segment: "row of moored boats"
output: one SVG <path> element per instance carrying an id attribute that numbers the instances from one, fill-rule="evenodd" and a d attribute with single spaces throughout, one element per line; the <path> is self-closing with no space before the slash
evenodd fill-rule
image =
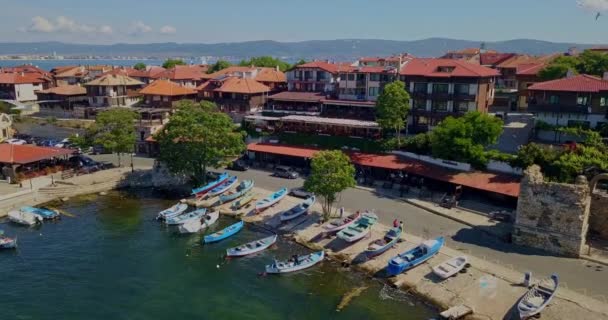
<path id="1" fill-rule="evenodd" d="M 9 211 L 7 218 L 13 223 L 30 227 L 42 224 L 44 220 L 54 220 L 60 218 L 60 215 L 58 211 L 45 208 L 40 208 L 29 206 L 23 206 L 18 209 Z M 13 249 L 17 247 L 17 237 L 13 238 L 5 235 L 4 231 L 0 229 L 0 249 Z"/>

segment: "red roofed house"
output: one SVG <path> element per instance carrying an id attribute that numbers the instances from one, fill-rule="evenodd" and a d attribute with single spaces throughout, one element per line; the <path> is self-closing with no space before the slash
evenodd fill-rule
<path id="1" fill-rule="evenodd" d="M 581 126 L 587 128 L 595 128 L 601 125 L 608 123 L 608 73 L 602 78 L 589 75 L 583 75 L 573 76 L 561 79 L 537 83 L 532 85 L 528 89 L 528 111 L 536 115 L 537 120 L 545 122 L 552 125 L 567 126 Z"/>
<path id="2" fill-rule="evenodd" d="M 153 79 L 163 79 L 172 81 L 184 87 L 191 88 L 195 88 L 206 80 L 207 65 L 177 65 L 172 68 L 166 70 L 162 72 L 154 72 L 155 74 L 150 76 Z"/>
<path id="3" fill-rule="evenodd" d="M 226 74 L 210 80 L 204 83 L 197 88 L 199 94 L 199 98 L 215 102 L 221 110 L 229 114 L 236 122 L 240 122 L 246 114 L 253 112 L 260 111 L 266 102 L 270 88 L 267 86 L 251 78 L 242 78 Z"/>
<path id="4" fill-rule="evenodd" d="M 43 147 L 27 145 L 0 144 L 0 177 L 13 183 L 26 179 L 30 179 L 42 175 L 63 170 L 64 160 L 75 151 L 71 149 Z"/>
<path id="5" fill-rule="evenodd" d="M 539 72 L 548 64 L 544 62 L 538 63 L 523 64 L 519 65 L 516 70 L 517 94 L 517 106 L 518 110 L 526 110 L 528 106 L 528 93 L 527 89 L 534 84 L 543 81 L 540 79 Z"/>
<path id="6" fill-rule="evenodd" d="M 31 66 L 25 65 L 23 66 L 8 68 L 0 68 L 0 99 L 6 99 L 21 102 L 35 101 L 37 98 L 35 91 L 46 89 L 52 85 L 52 79 L 48 73 L 38 68 Z"/>
<path id="7" fill-rule="evenodd" d="M 156 108 L 172 108 L 174 103 L 182 99 L 196 100 L 197 95 L 197 91 L 191 88 L 187 88 L 168 80 L 156 80 L 138 92 L 143 95 L 144 99 L 143 101 L 146 106 Z"/>
<path id="8" fill-rule="evenodd" d="M 400 79 L 406 83 L 406 88 L 411 96 L 411 107 L 408 132 L 424 132 L 430 130 L 442 120 L 448 116 L 459 116 L 471 111 L 487 112 L 494 99 L 494 92 L 495 80 L 500 74 L 496 70 L 476 64 L 454 59 L 426 59 L 419 58 L 409 61 L 400 71 Z"/>
<path id="9" fill-rule="evenodd" d="M 42 114 L 40 115 L 62 117 L 75 117 L 74 108 L 75 105 L 88 105 L 88 98 L 86 88 L 85 88 L 79 84 L 77 85 L 63 85 L 35 92 L 38 97 L 39 112 Z"/>

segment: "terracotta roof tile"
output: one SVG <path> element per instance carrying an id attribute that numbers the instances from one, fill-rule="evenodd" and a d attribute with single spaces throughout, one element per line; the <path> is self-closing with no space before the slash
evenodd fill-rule
<path id="1" fill-rule="evenodd" d="M 594 76 L 582 74 L 584 75 L 581 75 L 549 81 L 536 83 L 529 87 L 528 90 L 547 91 L 556 91 L 579 92 L 587 92 L 596 93 L 602 91 L 608 91 L 608 81 Z"/>
<path id="2" fill-rule="evenodd" d="M 305 68 L 316 68 L 332 73 L 336 73 L 342 70 L 343 70 L 347 69 L 351 67 L 351 63 L 331 63 L 323 61 L 312 61 L 314 62 L 310 62 L 300 65 L 296 66 L 296 69 Z"/>
<path id="3" fill-rule="evenodd" d="M 140 93 L 144 95 L 172 96 L 194 95 L 198 93 L 194 89 L 186 88 L 178 84 L 168 80 L 156 80 L 141 90 L 140 89 Z"/>
<path id="4" fill-rule="evenodd" d="M 445 59 L 441 58 L 437 59 L 433 58 L 415 58 L 409 62 L 401 69 L 400 74 L 407 76 L 443 77 L 494 77 L 499 75 L 497 70 L 460 60 L 452 59 Z M 452 69 L 452 72 L 444 72 L 439 69 L 444 68 Z"/>
<path id="5" fill-rule="evenodd" d="M 156 73 L 152 78 L 158 79 L 181 80 L 189 80 L 198 81 L 202 79 L 207 69 L 207 66 L 196 65 L 178 65 L 174 67 L 165 71 Z"/>
<path id="6" fill-rule="evenodd" d="M 44 75 L 39 73 L 8 73 L 2 72 L 0 75 L 0 84 L 36 84 L 50 82 L 50 79 Z"/>
<path id="7" fill-rule="evenodd" d="M 321 102 L 325 97 L 324 93 L 310 92 L 285 91 L 269 96 L 269 99 L 283 101 L 296 101 L 317 102 Z"/>
<path id="8" fill-rule="evenodd" d="M 519 65 L 516 69 L 516 74 L 522 76 L 533 76 L 538 75 L 538 73 L 547 65 L 544 63 L 531 63 L 529 64 L 523 64 Z"/>
<path id="9" fill-rule="evenodd" d="M 139 81 L 124 75 L 116 74 L 106 74 L 86 83 L 85 82 L 85 86 L 115 86 L 119 85 L 130 86 L 136 86 L 144 84 Z"/>
<path id="10" fill-rule="evenodd" d="M 78 85 L 63 85 L 65 86 L 61 86 L 50 88 L 45 90 L 37 91 L 36 93 L 48 94 L 52 94 L 68 96 L 79 95 L 86 95 L 86 88 L 83 87 Z"/>
<path id="11" fill-rule="evenodd" d="M 286 74 L 274 68 L 260 68 L 256 77 L 255 78 L 256 81 L 263 82 L 272 82 L 279 83 L 286 82 Z"/>
<path id="12" fill-rule="evenodd" d="M 270 88 L 252 79 L 232 77 L 224 81 L 221 87 L 215 89 L 214 91 L 221 92 L 250 94 L 261 93 L 270 91 Z"/>
<path id="13" fill-rule="evenodd" d="M 17 164 L 25 164 L 60 156 L 72 154 L 75 150 L 60 148 L 43 147 L 27 145 L 0 144 L 0 163 Z"/>

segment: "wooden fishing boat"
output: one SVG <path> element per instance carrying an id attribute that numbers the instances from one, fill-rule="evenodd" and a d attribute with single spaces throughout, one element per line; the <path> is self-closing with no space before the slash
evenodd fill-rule
<path id="1" fill-rule="evenodd" d="M 276 243 L 277 239 L 277 235 L 273 235 L 268 237 L 250 242 L 234 248 L 227 249 L 227 256 L 232 257 L 239 257 L 248 255 L 256 253 L 264 250 Z"/>
<path id="2" fill-rule="evenodd" d="M 357 211 L 357 212 L 346 217 L 342 219 L 336 219 L 331 221 L 326 225 L 324 226 L 325 232 L 325 233 L 330 234 L 332 234 L 348 227 L 352 225 L 361 217 L 361 213 Z"/>
<path id="3" fill-rule="evenodd" d="M 225 172 L 224 172 L 215 180 L 210 182 L 203 186 L 193 189 L 192 190 L 192 195 L 194 195 L 197 197 L 201 197 L 203 196 L 212 189 L 216 187 L 221 184 L 229 178 L 229 174 Z"/>
<path id="4" fill-rule="evenodd" d="M 242 230 L 244 226 L 244 221 L 240 221 L 223 229 L 215 233 L 208 235 L 204 236 L 203 241 L 203 243 L 208 243 L 217 242 L 225 239 L 237 233 L 241 230 Z"/>
<path id="5" fill-rule="evenodd" d="M 395 245 L 398 241 L 402 233 L 403 227 L 401 224 L 399 227 L 391 228 L 385 235 L 382 239 L 378 239 L 374 241 L 370 242 L 369 246 L 365 251 L 366 258 L 372 258 L 381 254 L 385 252 Z"/>
<path id="6" fill-rule="evenodd" d="M 252 180 L 243 180 L 239 185 L 236 189 L 236 190 L 220 195 L 219 200 L 219 204 L 221 204 L 229 202 L 237 199 L 244 195 L 252 189 L 254 185 L 254 181 Z"/>
<path id="7" fill-rule="evenodd" d="M 355 242 L 361 239 L 369 234 L 373 225 L 377 222 L 378 218 L 376 214 L 372 212 L 365 212 L 354 224 L 338 232 L 337 237 L 341 239 L 350 243 Z"/>
<path id="8" fill-rule="evenodd" d="M 549 304 L 556 294 L 559 284 L 559 279 L 558 275 L 554 274 L 548 278 L 544 279 L 532 287 L 520 300 L 517 307 L 519 313 L 520 319 L 527 319 L 537 315 Z"/>
<path id="9" fill-rule="evenodd" d="M 32 226 L 37 224 L 41 224 L 43 220 L 43 217 L 38 215 L 34 213 L 29 212 L 20 210 L 13 210 L 8 213 L 8 219 L 12 222 L 19 224 L 28 226 Z"/>
<path id="10" fill-rule="evenodd" d="M 280 218 L 282 222 L 291 220 L 296 218 L 307 213 L 311 206 L 315 203 L 316 199 L 317 198 L 313 195 L 304 201 L 298 204 L 290 209 L 285 211 L 281 213 Z"/>
<path id="11" fill-rule="evenodd" d="M 213 224 L 218 220 L 219 216 L 219 211 L 216 210 L 206 214 L 200 219 L 191 220 L 178 226 L 179 232 L 184 234 L 187 233 L 196 233 L 201 231 L 207 228 Z"/>
<path id="12" fill-rule="evenodd" d="M 235 176 L 231 176 L 222 183 L 217 186 L 209 191 L 207 195 L 208 197 L 212 197 L 220 195 L 232 188 L 234 186 L 235 186 L 239 179 Z"/>
<path id="13" fill-rule="evenodd" d="M 429 259 L 439 252 L 445 241 L 443 237 L 439 237 L 432 240 L 427 240 L 414 248 L 400 254 L 389 260 L 387 270 L 388 274 L 393 276 L 415 267 L 421 264 Z"/>
<path id="14" fill-rule="evenodd" d="M 178 203 L 173 206 L 160 212 L 157 217 L 157 219 L 168 219 L 179 215 L 186 211 L 188 207 L 188 205 L 184 203 Z"/>
<path id="15" fill-rule="evenodd" d="M 290 259 L 286 261 L 279 261 L 275 260 L 272 264 L 265 266 L 266 273 L 276 274 L 287 273 L 293 272 L 305 269 L 313 266 L 320 262 L 324 259 L 324 251 L 320 251 L 305 255 L 299 256 L 295 256 Z"/>
<path id="16" fill-rule="evenodd" d="M 464 268 L 468 262 L 468 256 L 457 256 L 442 263 L 433 267 L 432 269 L 434 274 L 438 276 L 443 279 L 446 279 L 456 274 Z"/>
<path id="17" fill-rule="evenodd" d="M 0 249 L 13 249 L 17 247 L 17 239 L 15 238 L 11 238 L 5 235 L 3 230 L 0 230 Z"/>
<path id="18" fill-rule="evenodd" d="M 255 211 L 259 213 L 267 208 L 276 204 L 286 196 L 288 192 L 287 188 L 281 188 L 267 197 L 256 202 L 255 207 Z"/>
<path id="19" fill-rule="evenodd" d="M 206 209 L 204 208 L 200 208 L 202 209 L 197 209 L 197 210 L 186 213 L 170 218 L 166 219 L 165 222 L 168 225 L 180 225 L 186 223 L 190 221 L 200 220 L 205 214 L 206 213 Z"/>
<path id="20" fill-rule="evenodd" d="M 33 207 L 31 206 L 24 206 L 20 208 L 21 211 L 28 212 L 41 216 L 43 219 L 50 220 L 59 218 L 60 216 L 59 212 L 50 209 Z"/>
<path id="21" fill-rule="evenodd" d="M 247 193 L 239 199 L 235 201 L 231 204 L 231 209 L 234 210 L 238 210 L 250 202 L 254 199 L 254 195 L 253 192 L 249 192 Z"/>

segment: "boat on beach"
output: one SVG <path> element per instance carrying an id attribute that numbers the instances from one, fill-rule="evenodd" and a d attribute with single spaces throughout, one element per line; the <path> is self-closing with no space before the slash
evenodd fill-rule
<path id="1" fill-rule="evenodd" d="M 517 308 L 519 313 L 520 319 L 527 319 L 538 315 L 549 304 L 556 294 L 559 284 L 559 278 L 557 274 L 553 274 L 548 278 L 542 280 L 536 284 L 528 291 L 524 294 L 518 303 Z"/>
<path id="2" fill-rule="evenodd" d="M 281 213 L 280 218 L 282 222 L 288 221 L 296 218 L 307 213 L 311 206 L 315 203 L 316 199 L 317 198 L 313 195 L 302 202 L 293 207 L 292 208 Z"/>
<path id="3" fill-rule="evenodd" d="M 244 244 L 233 248 L 227 249 L 227 257 L 240 257 L 256 253 L 264 250 L 276 243 L 277 239 L 277 234 L 271 236 Z"/>
<path id="4" fill-rule="evenodd" d="M 205 214 L 201 219 L 197 219 L 186 222 L 178 226 L 179 232 L 183 234 L 190 233 L 196 233 L 201 231 L 207 228 L 212 225 L 218 220 L 219 216 L 219 211 L 216 210 Z"/>
<path id="5" fill-rule="evenodd" d="M 429 259 L 439 252 L 445 241 L 444 237 L 437 237 L 439 238 L 424 241 L 419 245 L 394 257 L 389 260 L 387 270 L 388 274 L 392 276 L 397 275 L 405 271 L 413 268 L 421 264 Z"/>
<path id="6" fill-rule="evenodd" d="M 337 237 L 347 242 L 352 243 L 357 241 L 363 238 L 369 234 L 373 225 L 377 222 L 378 218 L 376 214 L 372 212 L 365 212 L 355 223 L 342 230 L 338 232 Z"/>
<path id="7" fill-rule="evenodd" d="M 398 227 L 391 228 L 385 235 L 384 237 L 371 242 L 366 250 L 364 251 L 367 258 L 372 258 L 381 254 L 385 252 L 395 245 L 399 240 L 403 230 L 403 226 L 401 222 Z"/>
<path id="8" fill-rule="evenodd" d="M 209 191 L 207 195 L 209 198 L 220 195 L 232 188 L 238 181 L 238 177 L 234 176 L 231 176 L 223 182 L 214 188 Z"/>
<path id="9" fill-rule="evenodd" d="M 179 215 L 186 211 L 188 207 L 188 205 L 184 203 L 178 203 L 173 206 L 160 212 L 157 217 L 157 219 L 168 219 Z"/>
<path id="10" fill-rule="evenodd" d="M 20 208 L 21 211 L 28 212 L 41 216 L 43 219 L 48 220 L 56 219 L 60 217 L 60 215 L 57 211 L 45 208 L 40 208 L 29 206 L 24 206 Z"/>
<path id="11" fill-rule="evenodd" d="M 457 256 L 442 263 L 433 267 L 432 269 L 434 274 L 438 276 L 443 279 L 446 279 L 456 274 L 460 271 L 467 265 L 468 261 L 468 256 Z"/>
<path id="12" fill-rule="evenodd" d="M 166 219 L 165 222 L 168 225 L 180 225 L 186 223 L 190 221 L 200 220 L 205 214 L 206 213 L 206 209 L 205 208 L 201 208 L 196 210 Z"/>
<path id="13" fill-rule="evenodd" d="M 3 230 L 0 230 L 0 249 L 13 249 L 17 247 L 17 239 L 15 238 L 11 238 L 5 235 Z"/>
<path id="14" fill-rule="evenodd" d="M 256 202 L 255 207 L 255 211 L 258 213 L 276 204 L 286 196 L 288 192 L 287 188 L 281 188 L 267 197 Z"/>
<path id="15" fill-rule="evenodd" d="M 265 269 L 266 273 L 275 274 L 288 273 L 297 271 L 305 269 L 313 266 L 319 263 L 324 259 L 324 251 L 319 251 L 307 255 L 295 256 L 288 260 L 284 261 L 279 261 L 275 260 L 272 264 L 266 266 Z"/>
<path id="16" fill-rule="evenodd" d="M 244 195 L 252 189 L 254 185 L 254 181 L 252 180 L 243 180 L 239 185 L 236 189 L 236 190 L 220 195 L 219 200 L 219 204 L 221 204 L 229 202 L 237 199 Z"/>
<path id="17" fill-rule="evenodd" d="M 225 239 L 237 233 L 241 230 L 242 230 L 244 226 L 244 221 L 240 221 L 227 227 L 215 233 L 208 235 L 204 236 L 203 241 L 203 243 L 211 243 L 220 241 Z"/>
<path id="18" fill-rule="evenodd" d="M 43 220 L 43 217 L 37 214 L 30 212 L 19 210 L 13 210 L 8 213 L 8 219 L 12 222 L 19 224 L 28 226 L 32 226 L 37 224 L 41 224 Z"/>
<path id="19" fill-rule="evenodd" d="M 210 182 L 203 186 L 193 189 L 192 190 L 192 195 L 196 196 L 197 197 L 201 197 L 203 196 L 212 189 L 223 183 L 225 181 L 230 177 L 228 173 L 224 172 L 215 180 Z"/>
<path id="20" fill-rule="evenodd" d="M 325 233 L 330 234 L 332 234 L 348 227 L 352 225 L 361 217 L 361 214 L 358 210 L 356 213 L 349 215 L 346 217 L 342 219 L 336 219 L 331 221 L 326 225 L 324 226 L 325 232 Z"/>

